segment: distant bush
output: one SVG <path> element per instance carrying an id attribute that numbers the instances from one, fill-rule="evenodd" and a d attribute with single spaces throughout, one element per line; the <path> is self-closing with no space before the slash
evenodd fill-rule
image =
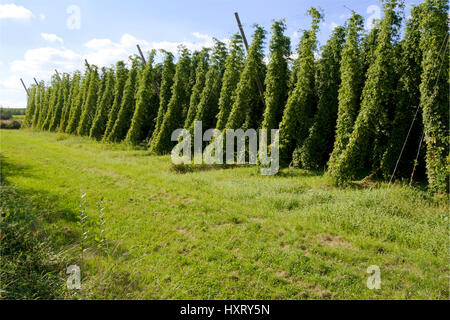
<path id="1" fill-rule="evenodd" d="M 15 120 L 2 120 L 4 119 L 0 120 L 0 129 L 20 129 L 23 121 L 14 119 Z"/>

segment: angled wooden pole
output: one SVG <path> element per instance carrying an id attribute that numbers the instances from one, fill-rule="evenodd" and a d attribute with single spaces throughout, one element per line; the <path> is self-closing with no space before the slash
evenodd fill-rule
<path id="1" fill-rule="evenodd" d="M 138 43 L 137 45 L 136 45 L 140 55 L 145 65 L 147 64 L 146 60 L 140 47 Z"/>
<path id="2" fill-rule="evenodd" d="M 86 58 L 85 60 L 85 64 L 89 71 L 91 72 L 92 70 L 90 65 L 87 60 Z"/>
<path id="3" fill-rule="evenodd" d="M 38 84 L 39 86 L 38 82 L 35 77 L 33 77 L 34 80 L 37 86 Z"/>
<path id="4" fill-rule="evenodd" d="M 160 91 L 158 86 L 156 82 L 155 81 L 154 77 L 152 77 L 152 83 L 154 88 L 159 98 L 160 96 Z M 145 57 L 138 43 L 136 46 L 143 61 L 146 66 L 147 63 Z"/>
<path id="5" fill-rule="evenodd" d="M 235 16 L 238 26 L 239 29 L 247 52 L 248 54 L 249 49 L 247 40 L 241 23 L 238 12 L 234 12 Z"/>
<path id="6" fill-rule="evenodd" d="M 20 78 L 20 80 L 28 96 L 30 96 L 30 95 L 29 91 L 24 82 L 22 78 Z"/>
<path id="7" fill-rule="evenodd" d="M 239 29 L 248 55 L 249 52 L 249 48 L 247 40 L 241 23 L 238 12 L 235 12 L 235 16 L 238 26 Z M 255 72 L 255 77 L 258 88 L 261 98 L 263 105 L 265 106 L 264 90 L 263 87 L 261 80 L 259 77 L 260 76 L 256 73 Z"/>

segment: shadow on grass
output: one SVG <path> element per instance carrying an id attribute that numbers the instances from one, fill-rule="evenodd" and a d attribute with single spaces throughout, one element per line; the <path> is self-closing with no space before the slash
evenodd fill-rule
<path id="1" fill-rule="evenodd" d="M 289 177 L 287 178 L 296 177 L 319 177 L 324 175 L 324 171 L 316 170 L 307 170 L 294 168 L 290 168 L 286 167 L 286 168 L 279 169 L 281 170 L 274 176 L 277 177 Z"/>
<path id="2" fill-rule="evenodd" d="M 247 165 L 249 164 L 244 165 L 232 164 L 234 165 L 228 164 L 215 165 L 199 164 L 200 165 L 190 164 L 187 165 L 183 164 L 178 165 L 174 164 L 171 164 L 170 169 L 172 171 L 181 174 L 204 171 L 221 170 L 227 169 L 244 168 L 252 167 L 252 165 Z"/>
<path id="3" fill-rule="evenodd" d="M 35 177 L 30 172 L 31 167 L 23 166 L 12 163 L 7 157 L 0 155 L 1 186 L 0 191 L 0 249 L 2 261 L 0 265 L 0 299 L 54 299 L 69 298 L 79 294 L 78 292 L 68 292 L 65 283 L 67 279 L 66 268 L 70 265 L 78 265 L 84 270 L 84 262 L 80 257 L 80 246 L 82 234 L 78 225 L 79 219 L 79 213 L 63 206 L 60 196 L 40 190 L 20 188 L 14 185 L 14 177 L 20 176 Z M 117 264 L 107 268 L 113 276 L 106 274 L 100 277 L 91 276 L 99 282 L 90 291 L 95 291 L 99 298 L 108 296 L 107 289 L 113 287 L 117 289 L 123 284 L 136 285 L 131 277 L 126 277 L 126 272 L 122 272 Z M 109 257 L 114 261 L 123 261 L 128 255 L 127 250 L 123 248 L 120 242 L 104 239 L 104 246 L 99 248 L 94 238 L 87 240 L 84 246 L 90 253 L 90 259 L 96 259 L 100 256 Z M 94 230 L 89 230 L 92 237 L 96 236 Z M 97 221 L 90 221 L 94 226 Z"/>
<path id="4" fill-rule="evenodd" d="M 0 298 L 9 299 L 54 299 L 63 298 L 65 294 L 64 282 L 65 276 L 65 269 L 69 262 L 57 249 L 53 240 L 53 235 L 49 235 L 41 226 L 42 214 L 39 205 L 34 201 L 29 192 L 11 185 L 6 178 L 10 175 L 26 174 L 26 167 L 15 165 L 9 162 L 2 155 L 1 159 L 0 220 L 0 248 L 2 255 L 2 262 L 0 266 L 0 276 L 2 280 L 0 284 Z"/>
<path id="5" fill-rule="evenodd" d="M 40 190 L 37 192 L 33 189 L 20 188 L 20 194 L 23 201 L 31 202 L 36 209 L 40 211 L 39 216 L 49 222 L 54 222 L 62 219 L 68 222 L 76 222 L 78 219 L 78 214 L 76 211 L 56 205 L 60 202 L 61 198 L 59 195 L 53 195 L 47 192 Z M 16 176 L 33 178 L 38 179 L 38 177 L 30 173 L 31 166 L 19 165 L 11 162 L 4 156 L 0 154 L 0 181 L 2 186 L 10 185 Z M 14 189 L 19 190 L 15 186 Z"/>

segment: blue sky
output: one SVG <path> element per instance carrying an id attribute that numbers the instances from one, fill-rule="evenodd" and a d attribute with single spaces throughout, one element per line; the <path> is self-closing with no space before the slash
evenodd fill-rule
<path id="1" fill-rule="evenodd" d="M 233 13 L 239 12 L 246 34 L 250 41 L 253 23 L 258 23 L 269 31 L 272 20 L 285 18 L 294 49 L 298 42 L 298 30 L 307 28 L 311 20 L 304 14 L 310 6 L 322 7 L 325 15 L 325 20 L 321 27 L 319 39 L 321 45 L 325 43 L 333 28 L 344 23 L 350 12 L 346 7 L 354 10 L 368 19 L 381 14 L 381 3 L 376 0 L 340 0 L 336 1 L 316 0 L 280 0 L 276 1 L 212 0 L 145 1 L 137 0 L 120 1 L 116 0 L 51 0 L 16 1 L 0 0 L 0 106 L 9 107 L 24 107 L 26 103 L 26 95 L 18 79 L 22 77 L 27 85 L 33 83 L 33 78 L 48 81 L 55 68 L 62 72 L 72 72 L 83 67 L 85 57 L 90 62 L 101 66 L 110 65 L 136 52 L 135 46 L 138 42 L 145 51 L 156 47 L 174 51 L 179 43 L 183 43 L 192 50 L 211 45 L 213 36 L 224 41 L 238 31 Z M 408 16 L 410 4 L 419 4 L 419 0 L 406 1 L 406 16 Z"/>

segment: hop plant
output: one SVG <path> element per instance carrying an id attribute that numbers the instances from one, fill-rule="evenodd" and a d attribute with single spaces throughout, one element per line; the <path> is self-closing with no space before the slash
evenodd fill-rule
<path id="1" fill-rule="evenodd" d="M 340 82 L 340 66 L 342 46 L 345 35 L 345 29 L 342 27 L 336 27 L 327 43 L 322 50 L 322 57 L 318 63 L 316 81 L 318 100 L 318 106 L 312 127 L 310 128 L 309 135 L 300 150 L 300 159 L 302 167 L 308 169 L 319 169 L 325 167 L 333 147 L 334 135 L 338 110 L 338 93 Z"/>
<path id="2" fill-rule="evenodd" d="M 449 82 L 449 63 L 448 44 L 444 43 L 446 38 L 448 43 L 448 0 L 424 0 L 422 17 L 420 25 L 423 32 L 420 42 L 420 47 L 423 53 L 422 68 L 422 81 L 420 87 L 420 101 L 423 112 L 423 120 L 426 148 L 426 172 L 428 179 L 430 189 L 435 192 L 440 193 L 449 192 L 450 173 L 449 158 L 450 143 L 449 132 L 449 92 L 448 88 Z M 439 69 L 432 67 L 439 62 Z"/>
<path id="3" fill-rule="evenodd" d="M 262 27 L 256 25 L 252 43 L 238 84 L 236 90 L 234 102 L 225 128 L 229 129 L 248 128 L 257 128 L 261 125 L 264 106 L 261 95 L 258 88 L 257 79 L 264 79 L 266 66 L 263 61 L 264 55 L 263 49 L 266 32 Z"/>
<path id="4" fill-rule="evenodd" d="M 301 40 L 299 49 L 297 81 L 295 88 L 289 97 L 284 111 L 282 121 L 280 125 L 280 155 L 281 161 L 289 163 L 293 156 L 292 152 L 296 149 L 300 149 L 308 135 L 317 106 L 317 99 L 315 91 L 315 59 L 314 55 L 317 45 L 317 33 L 319 29 L 319 23 L 323 20 L 323 16 L 316 8 L 312 8 L 307 12 L 312 18 L 312 22 L 311 29 L 304 32 Z M 294 158 L 298 158 L 298 151 L 297 154 Z"/>
<path id="5" fill-rule="evenodd" d="M 401 19 L 399 11 L 403 8 L 402 2 L 394 0 L 384 2 L 384 11 L 385 15 L 381 23 L 378 43 L 375 53 L 375 62 L 370 65 L 367 78 L 362 95 L 361 109 L 357 117 L 354 128 L 347 145 L 329 172 L 337 184 L 342 184 L 356 177 L 359 170 L 365 168 L 375 170 L 380 167 L 381 155 L 386 151 L 388 135 L 390 131 L 390 112 L 394 108 L 393 103 L 395 96 L 395 87 L 397 75 L 395 71 L 395 52 L 393 43 L 398 33 Z"/>
<path id="6" fill-rule="evenodd" d="M 266 90 L 265 93 L 265 98 L 266 106 L 262 128 L 270 130 L 273 129 L 277 129 L 282 119 L 283 112 L 288 96 L 288 82 L 289 78 L 288 59 L 290 52 L 290 39 L 284 34 L 286 30 L 286 26 L 284 21 L 275 21 L 272 27 L 273 36 L 270 42 L 270 60 L 268 65 L 265 83 Z"/>
<path id="7" fill-rule="evenodd" d="M 184 126 L 185 119 L 183 117 L 183 110 L 187 110 L 189 104 L 190 92 L 190 85 L 189 81 L 191 60 L 189 51 L 185 48 L 181 48 L 181 53 L 180 58 L 176 66 L 176 70 L 172 90 L 172 95 L 169 104 L 159 131 L 157 136 L 152 139 L 150 147 L 150 151 L 157 154 L 167 154 L 172 148 L 171 136 L 173 131 Z"/>
<path id="8" fill-rule="evenodd" d="M 123 94 L 125 85 L 127 81 L 128 76 L 128 72 L 123 61 L 116 62 L 116 79 L 114 87 L 114 100 L 111 108 L 108 115 L 108 120 L 106 124 L 106 128 L 103 135 L 103 140 L 108 140 L 110 134 L 117 119 L 118 114 L 122 103 Z"/>
<path id="9" fill-rule="evenodd" d="M 125 137 L 129 129 L 131 124 L 131 120 L 134 113 L 136 100 L 135 99 L 136 84 L 138 81 L 138 71 L 140 67 L 140 60 L 135 56 L 132 60 L 132 67 L 128 74 L 128 78 L 125 84 L 121 106 L 116 120 L 109 136 L 108 135 L 108 140 L 113 142 L 122 141 Z"/>
<path id="10" fill-rule="evenodd" d="M 114 101 L 114 83 L 115 79 L 113 70 L 109 70 L 106 74 L 105 78 L 105 87 L 97 109 L 97 112 L 90 130 L 90 137 L 98 140 L 102 138 L 105 131 L 109 112 L 111 108 Z"/>
<path id="11" fill-rule="evenodd" d="M 70 111 L 69 120 L 68 124 L 66 128 L 66 133 L 75 134 L 77 130 L 80 120 L 83 108 L 83 105 L 85 101 L 87 90 L 88 92 L 90 77 L 90 72 L 87 71 L 84 76 L 80 87 L 77 89 L 78 93 L 74 97 Z"/>
<path id="12" fill-rule="evenodd" d="M 202 92 L 205 86 L 206 76 L 209 66 L 209 54 L 210 48 L 204 48 L 200 53 L 199 57 L 199 61 L 196 68 L 196 79 L 195 84 L 193 87 L 192 93 L 190 99 L 190 103 L 189 108 L 184 126 L 186 129 L 190 128 L 193 123 L 196 116 L 201 97 Z"/>
<path id="13" fill-rule="evenodd" d="M 84 136 L 88 136 L 90 131 L 91 126 L 96 112 L 96 106 L 98 95 L 99 83 L 100 81 L 98 72 L 97 67 L 91 66 L 92 71 L 90 73 L 89 77 L 90 77 L 88 90 L 86 98 L 82 108 L 82 112 L 79 124 L 77 130 L 78 135 Z"/>
<path id="14" fill-rule="evenodd" d="M 228 120 L 235 98 L 235 93 L 244 64 L 244 52 L 242 39 L 240 35 L 235 34 L 231 40 L 230 45 L 230 54 L 226 60 L 219 101 L 219 112 L 217 116 L 217 129 L 222 130 L 224 129 Z"/>
<path id="15" fill-rule="evenodd" d="M 353 130 L 354 124 L 360 108 L 360 101 L 364 76 L 361 55 L 361 33 L 363 29 L 363 19 L 360 15 L 353 13 L 348 23 L 345 42 L 342 51 L 342 57 L 340 69 L 340 77 L 341 83 L 339 88 L 338 103 L 338 113 L 337 122 L 335 128 L 335 138 L 334 147 L 331 154 L 329 164 L 329 172 L 333 172 L 336 161 L 345 149 L 348 143 L 351 134 Z"/>
<path id="16" fill-rule="evenodd" d="M 166 55 L 162 68 L 161 82 L 160 93 L 160 100 L 159 107 L 156 119 L 155 127 L 152 134 L 151 139 L 152 141 L 159 134 L 161 125 L 163 121 L 171 97 L 172 91 L 173 81 L 175 73 L 175 65 L 173 61 L 174 58 L 172 54 L 166 51 L 162 51 Z"/>
<path id="17" fill-rule="evenodd" d="M 65 73 L 62 78 L 61 84 L 58 90 L 58 94 L 51 121 L 50 120 L 49 130 L 51 131 L 55 131 L 59 128 L 66 101 L 69 94 L 70 80 L 69 75 Z"/>
<path id="18" fill-rule="evenodd" d="M 157 52 L 153 50 L 150 54 L 147 64 L 141 76 L 137 95 L 135 111 L 131 122 L 131 126 L 127 134 L 125 141 L 130 144 L 137 145 L 147 138 L 152 132 L 154 128 L 154 122 L 157 115 L 159 100 L 154 84 L 156 81 L 155 77 L 156 75 L 153 67 L 154 57 Z"/>
<path id="19" fill-rule="evenodd" d="M 23 127 L 26 128 L 26 127 L 30 127 L 32 122 L 32 118 L 36 108 L 36 105 L 37 87 L 33 85 L 29 91 L 27 106 L 25 116 L 23 123 Z"/>
<path id="20" fill-rule="evenodd" d="M 204 87 L 200 96 L 200 99 L 195 117 L 191 123 L 189 128 L 193 133 L 193 127 L 195 121 L 202 121 L 204 128 L 211 128 L 215 127 L 218 110 L 218 105 L 223 75 L 225 67 L 225 62 L 227 55 L 227 50 L 224 43 L 214 38 L 215 44 L 212 54 L 212 64 L 208 72 L 207 71 Z"/>

